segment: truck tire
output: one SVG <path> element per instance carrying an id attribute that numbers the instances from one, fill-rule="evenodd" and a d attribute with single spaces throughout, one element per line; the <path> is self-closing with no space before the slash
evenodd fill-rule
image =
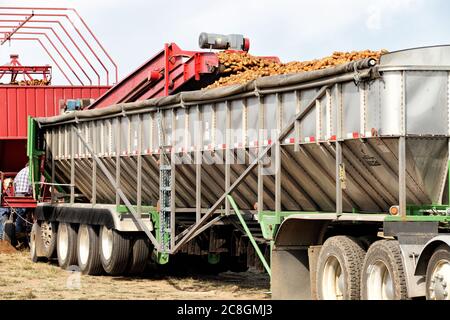
<path id="1" fill-rule="evenodd" d="M 15 226 L 14 222 L 13 222 L 9 220 L 4 223 L 3 237 L 3 241 L 4 240 L 8 242 L 14 247 L 17 245 L 17 241 L 16 237 Z"/>
<path id="2" fill-rule="evenodd" d="M 404 267 L 400 247 L 398 241 L 388 240 L 383 240 L 374 243 L 369 249 L 363 264 L 361 280 L 361 300 L 408 300 L 408 295 Z"/>
<path id="3" fill-rule="evenodd" d="M 47 259 L 51 259 L 55 257 L 56 249 L 57 226 L 58 225 L 54 222 L 50 222 L 44 221 L 40 223 L 40 228 L 41 232 L 40 235 L 42 239 L 42 240 L 44 255 Z"/>
<path id="4" fill-rule="evenodd" d="M 442 245 L 436 249 L 430 260 L 427 268 L 426 279 L 426 296 L 427 300 L 450 300 L 450 247 L 446 245 Z"/>
<path id="5" fill-rule="evenodd" d="M 69 268 L 70 266 L 77 265 L 77 233 L 76 226 L 72 224 L 68 223 L 60 223 L 58 227 L 57 238 L 57 251 L 58 263 L 61 268 L 65 270 Z"/>
<path id="6" fill-rule="evenodd" d="M 337 236 L 328 239 L 324 244 L 319 255 L 317 267 L 317 291 L 319 300 L 359 300 L 360 294 L 360 283 L 361 269 L 365 254 L 363 247 L 356 239 L 346 236 Z"/>
<path id="7" fill-rule="evenodd" d="M 108 229 L 106 226 L 102 226 L 100 230 L 100 242 L 99 244 L 101 261 L 103 268 L 109 275 L 120 275 L 124 273 L 127 268 L 130 250 L 130 241 L 124 234 L 112 229 Z"/>
<path id="8" fill-rule="evenodd" d="M 77 255 L 78 265 L 82 274 L 93 275 L 100 275 L 103 270 L 100 258 L 99 248 L 99 244 L 98 227 L 89 225 L 80 225 L 78 230 L 77 247 Z"/>
<path id="9" fill-rule="evenodd" d="M 151 247 L 148 239 L 144 236 L 137 236 L 131 240 L 130 249 L 130 254 L 126 274 L 133 275 L 138 275 L 143 273 L 146 267 L 150 257 Z"/>
<path id="10" fill-rule="evenodd" d="M 32 229 L 30 235 L 30 240 L 29 244 L 30 248 L 30 257 L 32 261 L 36 263 L 36 262 L 40 261 L 42 257 L 38 254 L 38 248 L 39 244 L 36 242 L 41 241 L 40 236 L 41 233 L 39 223 L 35 222 L 32 227 Z"/>

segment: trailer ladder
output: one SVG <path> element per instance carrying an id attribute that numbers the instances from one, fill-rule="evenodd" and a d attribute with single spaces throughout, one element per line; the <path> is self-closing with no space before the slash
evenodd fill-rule
<path id="1" fill-rule="evenodd" d="M 171 146 L 166 143 L 166 139 L 162 122 L 162 117 L 160 109 L 157 113 L 158 137 L 160 152 L 159 170 L 160 176 L 159 190 L 160 196 L 160 218 L 159 239 L 161 246 L 161 253 L 170 253 L 171 233 L 171 204 L 173 189 L 171 184 L 172 172 L 171 162 L 167 154 L 167 150 L 171 150 Z"/>

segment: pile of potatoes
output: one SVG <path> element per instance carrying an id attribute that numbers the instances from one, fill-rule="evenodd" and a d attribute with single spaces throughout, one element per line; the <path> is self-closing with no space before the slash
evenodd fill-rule
<path id="1" fill-rule="evenodd" d="M 219 60 L 222 67 L 222 77 L 207 88 L 215 88 L 237 84 L 242 84 L 260 77 L 305 72 L 329 68 L 350 62 L 369 58 L 373 58 L 379 61 L 380 57 L 387 52 L 386 50 L 376 51 L 366 50 L 364 51 L 342 52 L 334 52 L 331 56 L 320 59 L 310 61 L 282 63 L 277 62 L 273 59 L 267 58 L 256 57 L 244 52 L 222 52 L 218 53 Z"/>

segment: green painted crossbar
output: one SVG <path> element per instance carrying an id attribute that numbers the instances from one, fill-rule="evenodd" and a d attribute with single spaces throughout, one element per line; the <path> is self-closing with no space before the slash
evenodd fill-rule
<path id="1" fill-rule="evenodd" d="M 244 229 L 261 261 L 269 276 L 271 276 L 271 270 L 269 265 L 257 244 L 250 231 L 233 198 L 230 194 L 227 197 L 231 205 L 239 219 Z"/>

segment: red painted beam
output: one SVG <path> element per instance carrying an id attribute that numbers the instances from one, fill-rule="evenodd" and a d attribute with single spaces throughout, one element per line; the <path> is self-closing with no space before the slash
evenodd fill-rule
<path id="1" fill-rule="evenodd" d="M 207 52 L 183 51 L 175 43 L 165 45 L 165 48 L 125 78 L 91 105 L 89 108 L 104 108 L 115 104 L 138 101 L 158 97 L 167 96 L 171 94 L 191 80 L 200 80 L 201 74 L 210 74 L 216 72 L 219 65 L 218 57 L 215 53 Z"/>

